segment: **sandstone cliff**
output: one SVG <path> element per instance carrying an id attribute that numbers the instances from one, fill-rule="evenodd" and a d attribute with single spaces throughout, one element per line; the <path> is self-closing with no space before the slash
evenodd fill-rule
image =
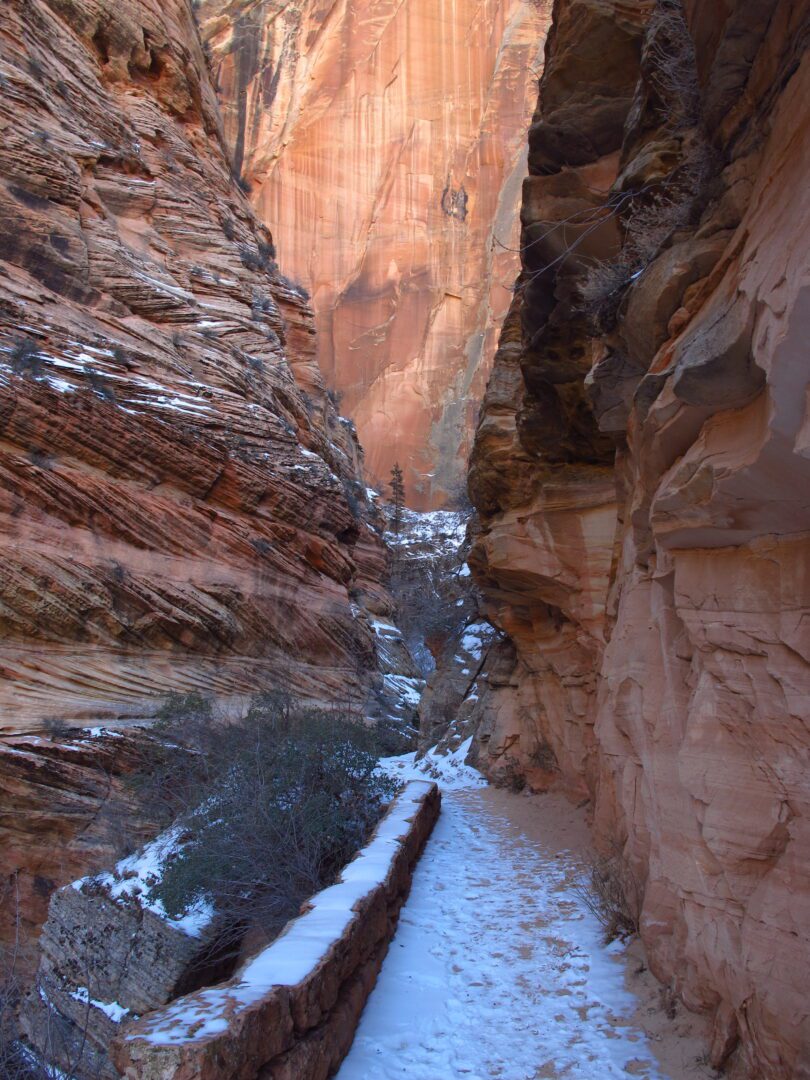
<path id="1" fill-rule="evenodd" d="M 595 826 L 605 845 L 616 844 L 644 891 L 641 930 L 654 972 L 713 1021 L 712 1062 L 738 1076 L 780 1079 L 810 1075 L 810 1021 L 805 993 L 810 947 L 810 856 L 808 567 L 808 260 L 808 3 L 797 0 L 678 5 L 670 0 L 556 0 L 523 197 L 522 271 L 482 409 L 469 476 L 481 527 L 470 559 L 495 624 L 506 632 L 475 751 L 484 770 L 545 786 L 551 778 L 593 801 Z"/>
<path id="2" fill-rule="evenodd" d="M 256 218 L 232 174 L 218 107 L 190 6 L 184 1 L 12 0 L 3 5 L 0 67 L 0 478 L 0 761 L 0 862 L 5 936 L 20 909 L 28 926 L 39 925 L 52 887 L 109 860 L 114 844 L 99 829 L 126 766 L 123 743 L 88 739 L 85 733 L 36 737 L 51 724 L 122 723 L 152 715 L 166 692 L 193 690 L 235 700 L 282 681 L 310 700 L 363 700 L 383 693 L 374 631 L 365 609 L 387 614 L 391 604 L 382 586 L 387 557 L 360 481 L 360 452 L 351 423 L 339 417 L 325 393 L 315 358 L 313 314 L 304 296 L 278 273 L 271 236 Z"/>
<path id="3" fill-rule="evenodd" d="M 355 419 L 372 477 L 386 482 L 395 459 L 405 468 L 409 502 L 416 507 L 438 506 L 460 490 L 475 420 L 517 267 L 517 214 L 525 165 L 525 130 L 531 111 L 549 4 L 544 0 L 462 0 L 449 6 L 430 0 L 257 0 L 204 0 L 198 12 L 218 76 L 226 133 L 260 218 L 275 230 L 282 269 L 311 292 L 316 317 L 318 358 L 328 384 L 342 396 L 342 408 Z"/>

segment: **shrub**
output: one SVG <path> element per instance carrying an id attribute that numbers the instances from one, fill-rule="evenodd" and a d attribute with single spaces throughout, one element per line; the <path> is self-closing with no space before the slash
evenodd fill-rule
<path id="1" fill-rule="evenodd" d="M 130 368 L 134 365 L 134 357 L 127 349 L 120 345 L 115 345 L 112 349 L 112 353 L 113 357 L 118 364 L 125 367 Z"/>
<path id="2" fill-rule="evenodd" d="M 263 266 L 269 266 L 276 257 L 276 250 L 273 242 L 257 241 L 257 250 Z"/>
<path id="3" fill-rule="evenodd" d="M 361 519 L 365 510 L 365 502 L 363 489 L 363 485 L 357 481 L 343 479 L 342 484 L 345 499 L 352 517 L 357 521 Z"/>
<path id="4" fill-rule="evenodd" d="M 435 659 L 449 642 L 454 640 L 478 608 L 478 596 L 471 577 L 460 574 L 461 560 L 457 552 L 441 552 L 422 555 L 402 556 L 397 554 L 392 568 L 389 586 L 396 604 L 397 622 L 405 641 L 423 676 L 427 677 L 433 669 Z"/>
<path id="5" fill-rule="evenodd" d="M 670 126 L 676 128 L 696 124 L 700 114 L 700 94 L 694 45 L 683 10 L 682 0 L 658 0 L 648 24 L 646 39 L 646 63 L 650 69 L 649 80 L 660 100 L 665 119 Z"/>
<path id="6" fill-rule="evenodd" d="M 103 375 L 94 369 L 89 369 L 86 372 L 88 382 L 93 392 L 104 400 L 114 404 L 116 400 L 115 394 L 113 388 Z"/>
<path id="7" fill-rule="evenodd" d="M 261 268 L 261 260 L 259 254 L 248 245 L 243 244 L 238 247 L 240 259 L 244 267 L 249 270 L 256 271 Z"/>
<path id="8" fill-rule="evenodd" d="M 303 285 L 284 274 L 279 274 L 279 281 L 303 300 L 308 301 L 311 299 L 310 293 Z"/>
<path id="9" fill-rule="evenodd" d="M 37 448 L 32 448 L 28 454 L 29 461 L 35 466 L 45 471 L 51 471 L 54 466 L 55 458 L 46 452 Z"/>
<path id="10" fill-rule="evenodd" d="M 593 320 L 596 334 L 612 329 L 624 295 L 628 287 L 656 257 L 675 231 L 690 224 L 696 219 L 713 165 L 710 147 L 700 127 L 700 94 L 694 46 L 683 11 L 682 0 L 657 0 L 647 28 L 643 66 L 645 80 L 653 92 L 664 128 L 682 137 L 682 157 L 666 179 L 641 191 L 615 193 L 604 208 L 623 219 L 625 240 L 616 258 L 593 265 L 585 274 L 580 290 L 586 312 Z"/>
<path id="11" fill-rule="evenodd" d="M 596 263 L 585 272 L 579 291 L 586 311 L 594 323 L 594 331 L 598 333 L 612 328 L 628 286 L 650 265 L 676 231 L 689 225 L 696 215 L 711 167 L 709 151 L 705 140 L 697 139 L 680 166 L 657 192 L 628 198 L 626 192 L 618 198 L 631 206 L 625 218 L 625 233 L 622 248 L 613 259 Z"/>
<path id="12" fill-rule="evenodd" d="M 304 708 L 287 694 L 274 692 L 255 699 L 245 717 L 225 724 L 216 721 L 210 703 L 195 695 L 170 699 L 157 724 L 168 745 L 158 785 L 170 789 L 169 801 L 187 806 L 179 818 L 186 830 L 184 847 L 168 864 L 163 879 L 152 889 L 170 914 L 181 913 L 202 899 L 213 904 L 217 919 L 216 947 L 219 957 L 229 948 L 235 949 L 247 927 L 257 927 L 271 937 L 298 911 L 303 900 L 330 882 L 368 836 L 394 792 L 396 783 L 377 773 L 378 752 L 374 732 L 343 715 Z"/>
<path id="13" fill-rule="evenodd" d="M 254 290 L 251 302 L 251 317 L 255 320 L 260 321 L 264 315 L 273 315 L 275 308 L 274 303 L 270 297 L 258 290 Z"/>
<path id="14" fill-rule="evenodd" d="M 588 865 L 586 877 L 577 884 L 575 892 L 589 910 L 597 919 L 602 927 L 606 945 L 617 938 L 623 939 L 638 933 L 643 894 L 643 888 L 619 849 L 615 847 L 609 856 L 597 856 Z"/>

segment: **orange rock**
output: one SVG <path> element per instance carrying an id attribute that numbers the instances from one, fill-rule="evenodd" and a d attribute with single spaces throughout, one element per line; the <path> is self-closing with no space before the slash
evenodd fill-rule
<path id="1" fill-rule="evenodd" d="M 304 0 L 281 7 L 273 0 L 223 5 L 205 0 L 199 9 L 204 34 L 212 47 L 228 137 L 260 218 L 275 230 L 282 269 L 312 292 L 321 369 L 357 425 L 372 478 L 387 485 L 394 460 L 404 467 L 409 503 L 420 508 L 439 506 L 463 486 L 463 468 L 516 267 L 519 186 L 525 171 L 524 133 L 533 105 L 535 76 L 551 7 L 546 1 L 498 0 L 484 9 L 474 0 L 437 7 L 435 0 L 348 0 Z"/>
<path id="2" fill-rule="evenodd" d="M 711 1061 L 737 1077 L 783 1080 L 810 1074 L 810 1020 L 805 993 L 810 954 L 810 786 L 808 782 L 808 565 L 810 542 L 806 343 L 810 305 L 805 238 L 810 227 L 807 33 L 810 5 L 771 0 L 764 4 L 685 5 L 695 46 L 706 147 L 697 128 L 677 127 L 661 101 L 663 52 L 649 42 L 673 27 L 656 15 L 642 48 L 640 33 L 653 5 L 618 3 L 612 16 L 595 0 L 559 0 L 531 143 L 530 178 L 524 193 L 524 268 L 487 391 L 471 460 L 470 488 L 482 521 L 470 562 L 485 593 L 489 615 L 509 636 L 516 656 L 480 721 L 477 763 L 497 778 L 504 762 L 532 784 L 539 754 L 552 747 L 563 784 L 590 794 L 598 839 L 619 845 L 645 892 L 640 928 L 652 968 L 689 1006 L 713 1018 Z M 597 212 L 587 241 L 604 245 L 597 257 L 615 272 L 613 307 L 596 328 L 583 301 L 593 262 L 578 246 L 581 229 L 560 240 L 560 223 L 600 200 L 583 194 L 585 170 L 606 166 L 620 144 L 612 200 L 626 197 L 685 168 L 693 179 L 653 244 L 648 230 L 646 260 L 622 270 L 637 210 L 623 210 L 625 233 L 612 240 Z M 619 445 L 615 453 L 600 441 L 597 425 Z"/>
<path id="3" fill-rule="evenodd" d="M 58 14 L 46 3 L 6 5 L 2 45 L 0 196 L 10 228 L 0 238 L 0 514 L 2 518 L 0 731 L 36 730 L 46 718 L 147 716 L 165 692 L 192 688 L 229 698 L 270 686 L 281 674 L 307 697 L 344 696 L 373 680 L 374 637 L 350 607 L 349 590 L 382 601 L 383 547 L 372 530 L 360 480 L 360 450 L 350 425 L 339 420 L 317 373 L 312 312 L 305 300 L 274 268 L 271 239 L 231 177 L 217 105 L 190 10 L 184 2 L 99 4 Z"/>
<path id="4" fill-rule="evenodd" d="M 113 807 L 139 838 L 136 806 L 118 779 L 128 766 L 124 740 L 50 743 L 35 736 L 52 720 L 119 725 L 152 715 L 167 692 L 196 690 L 233 702 L 282 682 L 311 701 L 365 701 L 382 688 L 375 638 L 362 607 L 389 615 L 392 605 L 383 585 L 387 556 L 362 484 L 361 453 L 352 424 L 338 417 L 317 369 L 312 308 L 275 268 L 271 238 L 234 180 L 199 36 L 187 0 L 96 0 L 86 3 L 11 0 L 3 5 L 0 45 L 0 491 L 0 895 L 0 939 L 13 940 L 20 911 L 27 936 L 37 934 L 53 887 L 109 863 L 128 830 L 104 825 Z"/>

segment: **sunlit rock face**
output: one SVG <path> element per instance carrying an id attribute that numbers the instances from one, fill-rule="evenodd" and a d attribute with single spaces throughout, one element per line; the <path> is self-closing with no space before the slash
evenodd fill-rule
<path id="1" fill-rule="evenodd" d="M 524 187 L 522 273 L 486 394 L 471 463 L 470 483 L 481 526 L 470 560 L 494 622 L 507 633 L 515 652 L 509 670 L 495 669 L 491 713 L 481 721 L 476 756 L 487 773 L 534 781 L 538 757 L 555 765 L 558 782 L 592 800 L 596 832 L 608 849 L 617 844 L 645 891 L 640 926 L 654 972 L 712 1024 L 710 1060 L 736 1077 L 786 1079 L 810 1075 L 810 1021 L 806 991 L 810 952 L 810 678 L 808 334 L 810 323 L 806 238 L 810 230 L 808 4 L 785 1 L 685 4 L 687 34 L 679 46 L 670 3 L 558 0 L 530 144 L 530 176 Z M 672 65 L 685 40 L 694 59 Z"/>
<path id="2" fill-rule="evenodd" d="M 227 137 L 259 217 L 274 230 L 281 270 L 310 291 L 318 330 L 317 354 L 326 382 L 342 396 L 341 410 L 355 419 L 372 481 L 387 481 L 394 460 L 404 467 L 409 504 L 421 509 L 443 505 L 464 487 L 463 472 L 477 413 L 517 268 L 517 223 L 521 183 L 526 170 L 525 132 L 536 97 L 536 79 L 551 5 L 544 0 L 458 0 L 454 4 L 425 0 L 258 0 L 204 0 L 197 10 L 217 75 Z"/>

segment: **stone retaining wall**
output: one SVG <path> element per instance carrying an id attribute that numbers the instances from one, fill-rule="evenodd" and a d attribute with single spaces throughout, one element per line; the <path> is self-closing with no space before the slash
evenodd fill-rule
<path id="1" fill-rule="evenodd" d="M 125 1027 L 111 1047 L 112 1058 L 121 1073 L 132 1080 L 323 1080 L 334 1073 L 350 1046 L 362 1009 L 373 987 L 411 884 L 413 870 L 441 810 L 439 790 L 433 783 L 412 780 L 394 802 L 369 843 L 345 869 L 338 883 L 313 896 L 305 913 L 290 923 L 280 937 L 245 965 L 227 983 L 187 995 Z"/>

